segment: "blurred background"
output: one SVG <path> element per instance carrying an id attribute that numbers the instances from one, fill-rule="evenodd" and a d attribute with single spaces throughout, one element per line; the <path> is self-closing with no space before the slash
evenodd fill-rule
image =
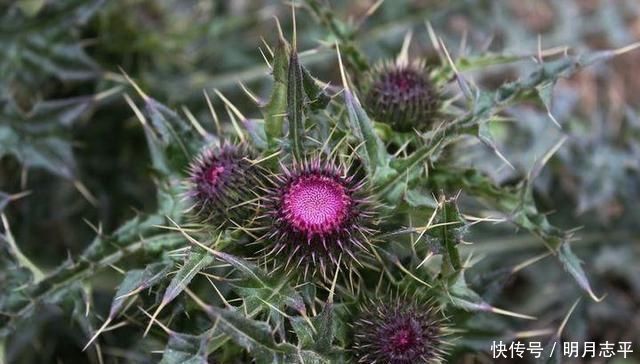
<path id="1" fill-rule="evenodd" d="M 272 84 L 262 54 L 277 37 L 275 16 L 287 32 L 291 28 L 290 3 L 279 0 L 236 0 L 232 1 L 144 0 L 94 1 L 86 0 L 26 0 L 0 3 L 0 209 L 6 215 L 23 252 L 41 267 L 52 269 L 70 256 L 77 256 L 95 235 L 90 223 L 110 232 L 137 212 L 154 210 L 155 194 L 148 168 L 149 158 L 142 128 L 122 95 L 133 93 L 123 75 L 124 70 L 148 94 L 182 113 L 187 109 L 200 120 L 211 120 L 203 91 L 220 90 L 248 116 L 260 115 L 254 103 L 242 91 L 240 82 L 261 97 L 267 97 Z M 536 203 L 558 227 L 577 229 L 574 250 L 583 261 L 597 295 L 607 295 L 601 304 L 583 299 L 572 314 L 562 335 L 572 341 L 633 341 L 636 359 L 640 350 L 640 208 L 640 50 L 584 70 L 555 86 L 549 107 L 561 130 L 540 105 L 522 105 L 505 111 L 505 123 L 494 128 L 499 147 L 516 169 L 504 169 L 491 153 L 472 143 L 459 147 L 460 163 L 476 166 L 505 184 L 523 174 L 563 137 L 567 138 L 536 181 Z M 396 0 L 383 2 L 373 14 L 367 15 L 375 1 L 299 1 L 297 6 L 298 42 L 302 63 L 323 81 L 335 84 L 338 78 L 333 38 L 322 17 L 309 4 L 328 4 L 336 19 L 361 26 L 354 39 L 372 61 L 395 57 L 408 30 L 414 33 L 410 54 L 431 61 L 437 58 L 424 23 L 428 20 L 456 59 L 488 53 L 522 56 L 520 61 L 482 67 L 464 75 L 487 90 L 530 73 L 538 49 L 568 49 L 574 53 L 623 47 L 640 40 L 640 2 L 636 0 Z M 493 363 L 487 341 L 524 330 L 542 330 L 560 323 L 582 292 L 554 259 L 545 258 L 531 267 L 507 275 L 505 269 L 546 251 L 542 243 L 503 225 L 474 228 L 467 251 L 479 261 L 467 275 L 470 284 L 494 305 L 534 314 L 540 319 L 534 324 L 478 317 L 460 344 L 465 349 L 455 358 L 461 363 Z M 53 312 L 44 325 L 36 325 L 8 350 L 8 357 L 20 363 L 76 363 L 91 360 L 79 351 L 87 340 Z M 98 277 L 94 290 L 98 303 L 108 307 L 116 282 Z M 124 362 L 138 361 L 114 350 L 112 356 L 124 355 Z M 214 108 L 224 110 L 219 99 L 214 98 Z M 8 278 L 0 268 L 0 286 Z M 629 359 L 617 363 L 640 363 Z"/>

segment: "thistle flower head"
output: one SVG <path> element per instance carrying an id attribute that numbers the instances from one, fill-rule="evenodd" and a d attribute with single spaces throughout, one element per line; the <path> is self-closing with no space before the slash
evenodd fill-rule
<path id="1" fill-rule="evenodd" d="M 421 129 L 430 125 L 430 119 L 435 115 L 439 102 L 439 94 L 428 75 L 422 62 L 396 62 L 394 63 L 385 63 L 377 66 L 368 75 L 368 84 L 365 102 L 368 110 L 376 120 L 390 125 L 398 131 L 410 131 L 414 128 Z"/>
<path id="2" fill-rule="evenodd" d="M 318 272 L 325 276 L 329 268 L 337 268 L 339 259 L 343 262 L 356 259 L 358 254 L 367 251 L 368 242 L 367 237 L 373 232 L 369 227 L 372 216 L 370 199 L 365 196 L 364 181 L 358 180 L 353 176 L 347 175 L 347 171 L 328 162 L 314 160 L 283 169 L 270 193 L 268 205 L 270 229 L 266 237 L 268 254 L 271 258 L 284 264 L 286 270 L 302 268 L 305 275 Z"/>
<path id="3" fill-rule="evenodd" d="M 429 364 L 441 363 L 445 344 L 444 340 L 445 330 L 441 319 L 437 317 L 432 307 L 427 303 L 419 303 L 407 298 L 397 298 L 390 301 L 381 300 L 370 300 L 361 306 L 358 318 L 352 325 L 354 336 L 353 351 L 359 363 L 380 363 L 403 364 L 425 363 Z"/>
<path id="4" fill-rule="evenodd" d="M 214 219 L 228 220 L 237 218 L 241 218 L 247 214 L 247 208 L 251 204 L 245 203 L 253 198 L 251 190 L 259 181 L 258 172 L 250 160 L 250 150 L 243 145 L 226 144 L 220 147 L 208 147 L 190 164 L 187 182 L 188 187 L 187 196 L 193 205 L 189 210 L 195 214 L 200 220 L 207 221 Z"/>

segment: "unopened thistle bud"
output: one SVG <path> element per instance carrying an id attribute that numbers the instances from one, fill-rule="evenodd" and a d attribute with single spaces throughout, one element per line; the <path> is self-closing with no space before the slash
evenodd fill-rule
<path id="1" fill-rule="evenodd" d="M 246 218 L 253 206 L 250 201 L 256 197 L 253 191 L 260 181 L 258 168 L 252 164 L 250 150 L 244 145 L 226 144 L 220 147 L 208 147 L 192 162 L 189 168 L 189 176 L 187 180 L 188 189 L 187 196 L 193 206 L 188 210 L 202 222 L 208 222 L 225 224 L 229 220 Z"/>
<path id="2" fill-rule="evenodd" d="M 376 121 L 387 123 L 394 129 L 398 131 L 410 131 L 415 128 L 419 130 L 424 129 L 432 125 L 432 119 L 436 114 L 439 104 L 440 97 L 422 62 L 397 62 L 382 64 L 376 67 L 368 74 L 366 96 L 365 101 L 367 110 Z"/>
<path id="3" fill-rule="evenodd" d="M 353 352 L 358 363 L 416 364 L 420 363 L 433 364 L 442 362 L 446 343 L 444 338 L 446 329 L 443 325 L 443 321 L 429 303 L 420 303 L 411 298 L 396 298 L 391 300 L 379 299 L 371 299 L 361 305 L 356 321 L 352 325 L 354 335 Z"/>

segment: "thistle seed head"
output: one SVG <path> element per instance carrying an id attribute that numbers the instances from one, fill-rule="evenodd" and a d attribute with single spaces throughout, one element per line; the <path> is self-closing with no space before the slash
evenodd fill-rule
<path id="1" fill-rule="evenodd" d="M 428 75 L 422 62 L 404 63 L 397 62 L 395 63 L 385 63 L 376 67 L 369 73 L 367 82 L 368 86 L 365 101 L 368 110 L 377 121 L 386 123 L 396 130 L 401 131 L 410 131 L 414 128 L 423 129 L 432 124 L 430 119 L 435 116 L 439 103 L 439 94 Z"/>
<path id="2" fill-rule="evenodd" d="M 437 317 L 435 310 L 427 303 L 420 303 L 407 298 L 397 298 L 390 301 L 381 300 L 371 300 L 361 305 L 359 314 L 357 319 L 352 325 L 354 336 L 353 352 L 359 363 L 388 363 L 392 364 L 441 363 L 443 359 L 445 343 L 444 338 L 446 329 L 443 325 L 443 320 Z"/>
<path id="3" fill-rule="evenodd" d="M 223 224 L 229 220 L 246 218 L 250 212 L 251 204 L 247 202 L 256 197 L 251 191 L 260 181 L 258 169 L 251 163 L 251 151 L 244 145 L 225 144 L 220 147 L 209 147 L 203 150 L 199 156 L 189 166 L 187 182 L 188 187 L 187 196 L 192 205 L 189 210 L 202 222 L 207 222 L 218 219 Z"/>
<path id="4" fill-rule="evenodd" d="M 327 272 L 332 272 L 337 268 L 339 259 L 342 263 L 357 260 L 358 254 L 368 252 L 368 238 L 373 232 L 370 227 L 372 216 L 372 206 L 364 188 L 365 182 L 347 174 L 346 170 L 329 162 L 317 160 L 294 165 L 290 168 L 283 167 L 283 172 L 276 177 L 275 186 L 271 189 L 268 200 L 269 230 L 266 237 L 268 255 L 287 271 L 298 269 L 305 276 L 319 272 L 325 277 Z"/>

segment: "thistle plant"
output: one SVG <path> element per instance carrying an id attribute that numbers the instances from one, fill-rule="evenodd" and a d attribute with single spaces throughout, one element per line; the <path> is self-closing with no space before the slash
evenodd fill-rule
<path id="1" fill-rule="evenodd" d="M 166 88 L 167 70 L 179 69 L 187 57 L 203 67 L 222 48 L 221 63 L 240 42 L 237 23 L 224 21 L 224 26 L 198 25 L 198 32 L 231 37 L 225 46 L 179 57 L 166 67 L 153 68 L 161 77 L 148 77 L 135 60 L 117 72 L 97 72 L 96 95 L 41 104 L 24 113 L 22 93 L 0 92 L 1 117 L 11 122 L 0 125 L 0 155 L 11 154 L 26 168 L 41 166 L 65 179 L 89 202 L 101 207 L 106 194 L 94 194 L 79 180 L 71 140 L 58 129 L 78 120 L 82 111 L 114 100 L 117 93 L 146 144 L 145 169 L 156 199 L 115 230 L 87 221 L 96 238 L 81 252 L 54 268 L 38 263 L 12 232 L 10 208 L 29 198 L 28 193 L 0 193 L 2 229 L 0 316 L 0 363 L 58 361 L 57 352 L 36 358 L 20 345 L 37 339 L 34 328 L 46 328 L 53 315 L 74 325 L 63 335 L 46 335 L 52 346 L 78 346 L 69 362 L 115 362 L 126 361 L 176 363 L 446 363 L 486 357 L 492 339 L 538 336 L 550 347 L 563 338 L 564 330 L 577 305 L 555 310 L 569 294 L 600 300 L 572 246 L 580 234 L 548 211 L 544 185 L 560 174 L 548 161 L 599 165 L 559 152 L 569 135 L 552 115 L 551 94 L 559 80 L 633 50 L 635 46 L 590 53 L 538 49 L 534 54 L 498 54 L 464 44 L 456 54 L 448 51 L 452 41 L 438 17 L 407 29 L 404 43 L 383 26 L 370 34 L 390 39 L 397 57 L 391 62 L 375 53 L 360 27 L 374 20 L 379 2 L 359 22 L 345 22 L 322 1 L 310 0 L 293 4 L 286 31 L 277 19 L 251 58 L 263 63 L 231 77 L 209 78 L 203 70 L 179 80 L 180 87 Z M 36 61 L 29 47 L 45 44 L 56 56 L 72 42 L 80 60 L 88 57 L 76 32 L 62 36 L 66 27 L 80 27 L 103 3 L 62 2 L 45 6 L 43 15 L 55 25 L 44 40 L 31 33 L 12 41 L 12 63 L 50 65 L 56 78 L 78 76 L 54 62 Z M 507 123 L 522 108 L 533 104 L 544 117 L 544 127 L 554 130 L 560 137 L 535 150 L 536 160 L 526 165 Z M 545 275 L 548 265 L 527 277 L 538 286 L 556 289 L 549 299 L 536 292 L 519 302 L 501 297 L 515 276 L 553 260 L 565 273 Z M 517 68 L 527 61 L 520 78 L 489 87 L 479 80 L 489 66 Z M 160 42 L 161 49 L 139 57 L 155 60 L 172 49 L 173 42 Z M 428 43 L 439 61 L 426 64 L 427 54 L 418 44 Z M 186 101 L 191 107 L 166 107 L 164 99 Z M 190 45 L 195 50 L 208 43 L 197 37 Z M 302 12 L 317 22 L 296 22 Z M 31 73 L 14 71 L 12 83 Z M 156 43 L 142 38 L 134 44 Z M 0 80 L 3 92 L 12 88 Z M 242 27 L 256 20 L 243 18 Z M 111 22 L 102 18 L 94 27 Z"/>

